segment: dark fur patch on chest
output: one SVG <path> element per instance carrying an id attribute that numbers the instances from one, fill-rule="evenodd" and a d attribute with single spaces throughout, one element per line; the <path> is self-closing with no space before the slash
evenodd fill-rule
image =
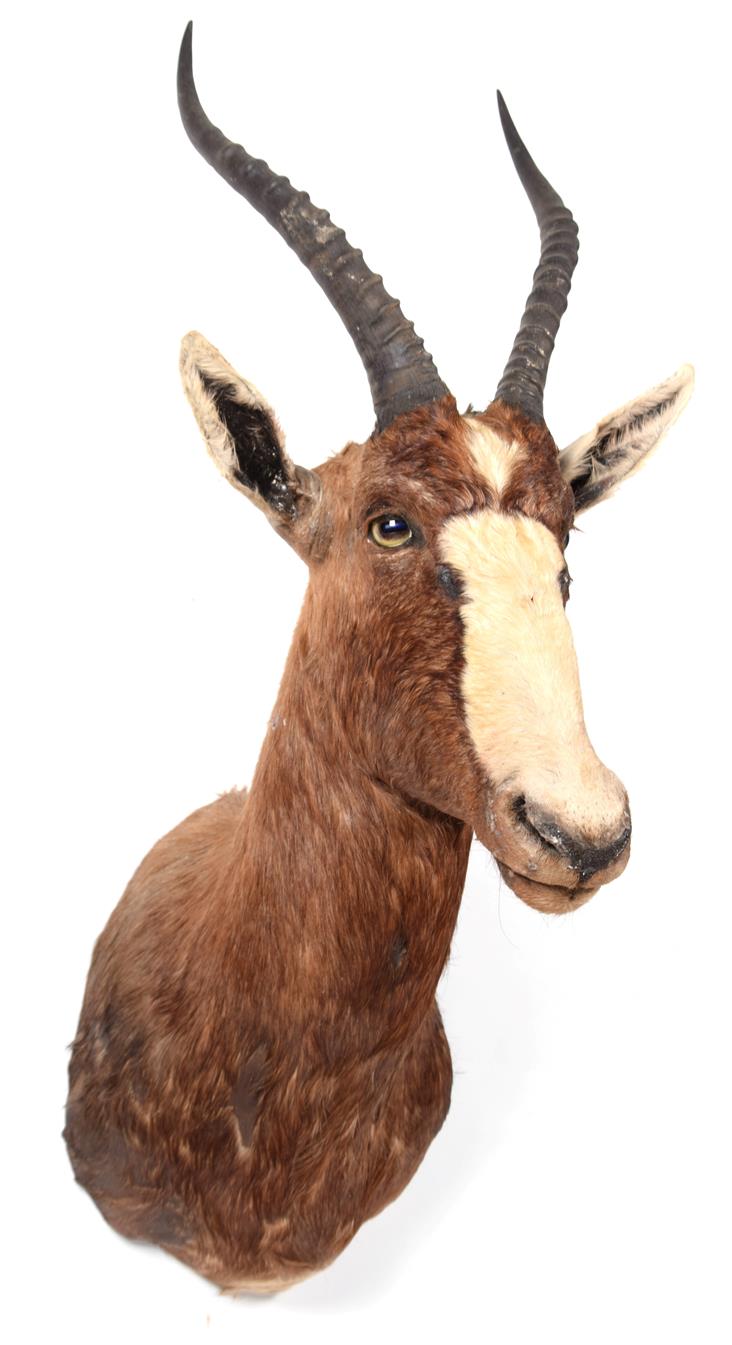
<path id="1" fill-rule="evenodd" d="M 244 1147 L 251 1147 L 261 1095 L 264 1087 L 267 1057 L 266 1049 L 263 1045 L 256 1048 L 243 1062 L 232 1091 L 232 1103 Z"/>
<path id="2" fill-rule="evenodd" d="M 407 940 L 402 932 L 395 937 L 390 952 L 390 962 L 392 970 L 395 976 L 398 976 L 402 970 L 407 957 Z"/>

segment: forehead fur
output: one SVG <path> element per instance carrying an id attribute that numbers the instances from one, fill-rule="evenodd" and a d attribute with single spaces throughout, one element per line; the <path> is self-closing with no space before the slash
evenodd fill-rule
<path id="1" fill-rule="evenodd" d="M 461 415 L 452 396 L 399 417 L 388 429 L 360 446 L 351 446 L 338 458 L 351 469 L 354 488 L 362 505 L 407 503 L 411 500 L 441 517 L 489 507 L 508 513 L 522 513 L 541 522 L 561 540 L 572 525 L 574 496 L 562 475 L 557 448 L 545 427 L 535 425 L 515 409 L 496 402 L 484 413 Z"/>
<path id="2" fill-rule="evenodd" d="M 484 413 L 470 417 L 473 433 L 480 431 L 498 437 L 507 447 L 507 463 L 511 468 L 502 481 L 500 503 L 501 510 L 510 513 L 520 513 L 541 522 L 561 540 L 571 528 L 574 516 L 574 496 L 561 471 L 560 458 L 555 442 L 545 426 L 534 424 L 520 410 L 495 401 Z"/>
<path id="3" fill-rule="evenodd" d="M 401 416 L 382 434 L 375 436 L 364 445 L 358 488 L 365 502 L 381 500 L 388 505 L 390 493 L 405 501 L 411 497 L 429 511 L 436 509 L 440 516 L 461 512 L 488 504 L 488 484 L 475 466 L 468 451 L 464 420 L 451 396 L 436 403 L 416 409 L 408 415 Z"/>
<path id="4" fill-rule="evenodd" d="M 557 448 L 545 427 L 535 425 L 515 409 L 496 402 L 483 413 L 459 414 L 454 398 L 449 396 L 399 417 L 390 427 L 361 444 L 352 443 L 317 470 L 329 493 L 331 508 L 344 524 L 355 512 L 381 507 L 411 508 L 428 529 L 433 523 L 438 529 L 447 517 L 485 508 L 525 515 L 543 523 L 561 542 L 572 524 L 575 499 L 561 472 Z"/>

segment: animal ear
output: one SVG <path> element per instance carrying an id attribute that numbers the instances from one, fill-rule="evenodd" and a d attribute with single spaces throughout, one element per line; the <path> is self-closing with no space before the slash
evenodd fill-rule
<path id="1" fill-rule="evenodd" d="M 592 431 L 582 436 L 559 454 L 562 474 L 572 487 L 576 498 L 576 511 L 581 512 L 612 493 L 622 480 L 633 473 L 641 466 L 682 411 L 693 391 L 694 371 L 690 365 L 685 365 L 669 379 L 601 420 Z"/>
<path id="2" fill-rule="evenodd" d="M 285 451 L 283 435 L 272 410 L 256 388 L 238 375 L 216 348 L 197 332 L 190 332 L 182 340 L 180 366 L 184 388 L 210 455 L 227 480 L 256 504 L 275 527 L 302 554 L 308 553 L 317 524 L 322 485 L 316 473 L 294 465 Z"/>

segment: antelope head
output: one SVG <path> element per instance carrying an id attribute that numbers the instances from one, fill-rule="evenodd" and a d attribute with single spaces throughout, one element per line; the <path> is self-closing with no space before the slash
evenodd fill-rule
<path id="1" fill-rule="evenodd" d="M 536 215 L 541 237 L 540 261 L 511 354 L 491 405 L 462 415 L 410 322 L 328 214 L 215 128 L 202 110 L 192 77 L 190 24 L 183 41 L 178 74 L 179 105 L 187 133 L 204 158 L 272 224 L 312 272 L 346 325 L 366 368 L 375 407 L 376 427 L 366 443 L 349 445 L 314 471 L 293 465 L 268 402 L 202 336 L 191 332 L 182 343 L 183 383 L 210 453 L 228 481 L 256 504 L 310 567 L 310 581 L 300 624 L 302 703 L 358 769 L 412 807 L 466 823 L 496 858 L 508 885 L 529 904 L 550 913 L 571 910 L 620 873 L 628 860 L 631 825 L 627 795 L 618 777 L 596 757 L 585 727 L 576 659 L 566 610 L 570 580 L 564 551 L 576 516 L 602 500 L 643 463 L 690 397 L 693 376 L 690 366 L 608 416 L 561 452 L 544 424 L 543 395 L 547 370 L 578 254 L 577 229 L 570 212 L 532 161 L 499 94 L 500 117 L 513 162 Z"/>

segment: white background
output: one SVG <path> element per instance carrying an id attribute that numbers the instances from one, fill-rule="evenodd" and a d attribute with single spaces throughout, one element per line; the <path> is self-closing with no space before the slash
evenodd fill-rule
<path id="1" fill-rule="evenodd" d="M 5 828 L 3 1122 L 4 1325 L 8 1339 L 342 1341 L 637 1342 L 730 1341 L 730 891 L 726 633 L 729 621 L 729 48 L 713 4 L 318 4 L 126 3 L 25 5 L 5 20 L 2 89 L 6 295 L 3 325 L 4 439 Z M 368 386 L 354 349 L 319 289 L 273 231 L 196 156 L 178 123 L 173 70 L 187 18 L 195 18 L 195 68 L 202 99 L 213 120 L 330 209 L 414 320 L 460 404 L 489 402 L 509 351 L 538 255 L 536 228 L 502 140 L 493 91 L 500 85 L 527 144 L 580 221 L 581 258 L 546 389 L 547 421 L 562 444 L 687 360 L 698 368 L 695 397 L 652 463 L 611 501 L 587 515 L 569 550 L 574 583 L 571 608 L 592 741 L 629 788 L 634 818 L 633 856 L 625 876 L 571 918 L 542 918 L 501 887 L 492 859 L 475 846 L 450 964 L 439 994 L 457 1070 L 451 1114 L 410 1187 L 324 1274 L 271 1301 L 231 1300 L 163 1254 L 118 1239 L 73 1181 L 60 1138 L 67 1060 L 92 944 L 143 852 L 189 810 L 251 775 L 305 585 L 305 568 L 210 464 L 178 384 L 177 343 L 187 328 L 199 327 L 277 407 L 293 456 L 309 467 L 372 428 Z"/>

